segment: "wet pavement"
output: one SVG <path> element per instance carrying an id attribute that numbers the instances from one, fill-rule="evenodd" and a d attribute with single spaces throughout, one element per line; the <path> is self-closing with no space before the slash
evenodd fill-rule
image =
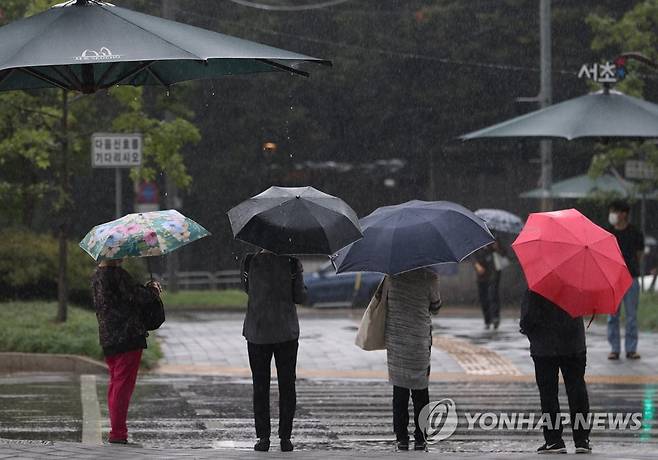
<path id="1" fill-rule="evenodd" d="M 245 343 L 241 335 L 241 315 L 204 313 L 170 317 L 160 333 L 165 354 L 160 372 L 141 375 L 131 406 L 129 425 L 131 439 L 143 446 L 138 448 L 79 443 L 107 438 L 106 378 L 91 379 L 72 375 L 19 374 L 0 377 L 0 458 L 262 458 L 253 452 L 254 433 L 249 374 Z M 505 319 L 499 331 L 484 331 L 478 317 L 438 317 L 434 323 L 435 345 L 432 354 L 431 400 L 450 398 L 455 402 L 458 424 L 454 435 L 431 446 L 429 453 L 404 453 L 410 455 L 491 458 L 535 458 L 534 450 L 542 443 L 541 430 L 528 426 L 512 429 L 473 422 L 473 417 L 484 414 L 502 420 L 505 415 L 538 413 L 539 401 L 526 339 L 518 334 L 515 318 Z M 293 438 L 297 451 L 292 456 L 316 458 L 381 457 L 395 456 L 392 440 L 391 388 L 386 379 L 386 352 L 364 352 L 353 345 L 359 313 L 337 314 L 302 314 L 298 374 L 298 405 Z M 588 332 L 589 362 L 589 391 L 593 413 L 641 414 L 638 429 L 596 429 L 591 437 L 597 458 L 655 458 L 658 453 L 658 423 L 655 419 L 658 400 L 658 359 L 648 353 L 658 345 L 657 334 L 642 334 L 639 351 L 646 350 L 643 360 L 608 362 L 604 327 L 594 324 Z M 90 424 L 80 399 L 95 405 L 101 421 Z M 277 427 L 277 394 L 275 380 L 272 387 L 272 428 L 275 435 Z M 95 390 L 92 398 L 84 397 L 84 385 Z M 564 432 L 569 450 L 573 449 L 568 428 Z M 271 456 L 284 456 L 274 444 Z M 562 408 L 568 407 L 562 389 Z"/>
<path id="2" fill-rule="evenodd" d="M 251 406 L 251 385 L 247 379 L 213 376 L 144 375 L 139 380 L 131 408 L 129 426 L 131 439 L 146 448 L 171 449 L 196 449 L 212 451 L 223 456 L 250 452 L 255 437 Z M 360 379 L 301 379 L 298 383 L 298 406 L 293 437 L 297 450 L 304 452 L 320 451 L 338 453 L 345 451 L 390 453 L 393 448 L 391 418 L 391 387 L 385 382 Z M 532 452 L 541 442 L 541 431 L 527 426 L 512 430 L 475 423 L 470 429 L 467 416 L 488 412 L 499 416 L 504 413 L 535 413 L 540 403 L 534 383 L 443 382 L 430 384 L 431 400 L 450 398 L 456 403 L 458 427 L 451 437 L 432 446 L 431 452 L 460 453 Z M 8 403 L 0 409 L 0 438 L 77 442 L 81 439 L 80 383 L 78 378 L 67 376 L 23 375 L 0 378 L 0 393 Z M 596 413 L 620 412 L 625 414 L 640 413 L 642 423 L 639 429 L 595 430 L 590 438 L 598 452 L 639 455 L 658 453 L 658 421 L 654 420 L 658 397 L 656 385 L 615 385 L 593 384 L 589 386 L 592 410 Z M 101 429 L 105 437 L 108 430 L 104 382 L 98 382 L 97 392 L 101 410 Z M 273 439 L 277 428 L 277 391 L 274 383 L 272 394 Z M 571 449 L 570 435 L 568 427 L 565 431 L 565 440 Z M 10 447 L 0 444 L 0 457 Z M 29 408 L 27 413 L 15 407 Z M 22 404 L 32 398 L 33 404 Z M 56 406 L 47 404 L 54 399 Z"/>
<path id="3" fill-rule="evenodd" d="M 472 378 L 476 376 L 525 376 L 525 381 L 533 381 L 534 367 L 530 357 L 527 339 L 518 332 L 518 320 L 512 311 L 507 311 L 499 330 L 485 330 L 480 317 L 457 317 L 438 315 L 434 320 L 435 345 L 431 357 L 432 379 L 439 382 L 448 378 Z M 163 342 L 164 358 L 160 373 L 244 376 L 250 376 L 245 341 L 241 334 L 243 315 L 226 313 L 189 313 L 185 315 L 171 317 L 159 332 Z M 350 378 L 364 378 L 387 379 L 385 351 L 364 351 L 353 345 L 361 311 L 340 311 L 333 314 L 315 314 L 311 311 L 300 315 L 300 344 L 298 360 L 298 374 L 303 377 Z M 587 374 L 591 381 L 608 381 L 618 383 L 658 383 L 658 354 L 653 351 L 658 349 L 658 333 L 640 333 L 639 351 L 644 357 L 639 361 L 630 361 L 623 358 L 618 361 L 609 361 L 605 325 L 593 323 L 587 331 L 588 359 Z"/>

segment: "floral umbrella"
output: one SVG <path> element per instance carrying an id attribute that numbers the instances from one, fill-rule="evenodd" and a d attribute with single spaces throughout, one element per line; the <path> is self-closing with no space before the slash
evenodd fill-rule
<path id="1" fill-rule="evenodd" d="M 78 245 L 84 250 L 96 261 L 134 257 L 160 256 L 171 252 L 191 242 L 210 235 L 208 231 L 197 223 L 174 210 L 166 210 L 144 213 L 129 214 L 119 219 L 96 226 L 86 235 Z"/>

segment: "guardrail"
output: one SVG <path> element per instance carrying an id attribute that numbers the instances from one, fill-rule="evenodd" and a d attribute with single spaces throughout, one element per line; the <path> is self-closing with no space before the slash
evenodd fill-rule
<path id="1" fill-rule="evenodd" d="M 239 270 L 224 270 L 215 272 L 203 271 L 182 271 L 176 273 L 179 289 L 237 289 L 241 288 L 241 279 Z M 154 277 L 166 288 L 168 284 L 167 273 L 158 275 L 154 273 Z"/>

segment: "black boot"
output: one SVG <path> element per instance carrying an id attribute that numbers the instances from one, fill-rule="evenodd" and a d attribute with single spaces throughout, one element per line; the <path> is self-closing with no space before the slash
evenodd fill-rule
<path id="1" fill-rule="evenodd" d="M 284 452 L 289 452 L 293 451 L 294 447 L 290 440 L 291 439 L 281 439 L 280 441 L 281 451 Z"/>
<path id="2" fill-rule="evenodd" d="M 258 441 L 254 446 L 254 450 L 256 451 L 265 452 L 269 451 L 270 443 L 270 439 L 268 438 L 262 438 L 258 440 Z"/>

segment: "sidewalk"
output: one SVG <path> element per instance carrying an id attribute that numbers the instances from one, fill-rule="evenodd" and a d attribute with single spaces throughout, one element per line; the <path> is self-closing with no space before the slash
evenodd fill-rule
<path id="1" fill-rule="evenodd" d="M 434 346 L 431 361 L 431 380 L 436 381 L 457 380 L 534 381 L 534 366 L 530 357 L 527 339 L 518 332 L 517 318 L 504 318 L 498 331 L 485 330 L 479 317 L 444 317 L 440 315 L 434 319 Z M 158 335 L 163 339 L 164 358 L 158 372 L 170 374 L 224 375 L 250 377 L 245 340 L 241 335 L 243 315 L 239 314 L 197 313 L 169 319 Z M 301 334 L 298 361 L 298 376 L 306 377 L 387 379 L 386 351 L 364 351 L 353 345 L 359 318 L 359 312 L 348 312 L 341 317 L 300 317 Z M 615 362 L 607 360 L 608 349 L 605 326 L 593 323 L 587 331 L 588 357 L 587 375 L 590 382 L 613 383 L 658 383 L 658 354 L 650 351 L 658 349 L 658 333 L 641 333 L 639 343 L 643 358 L 638 361 L 619 360 Z"/>

